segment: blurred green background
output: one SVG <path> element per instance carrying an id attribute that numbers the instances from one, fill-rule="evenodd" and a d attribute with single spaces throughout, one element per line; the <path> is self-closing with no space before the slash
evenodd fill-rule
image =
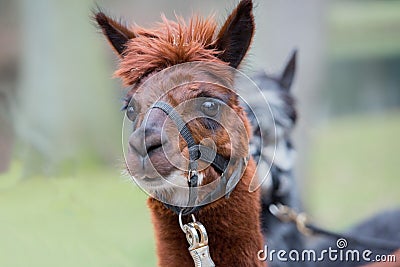
<path id="1" fill-rule="evenodd" d="M 119 81 L 111 79 L 117 60 L 89 18 L 94 2 L 87 0 L 64 1 L 60 0 L 0 0 L 0 266 L 10 267 L 23 266 L 155 266 L 154 240 L 148 211 L 145 203 L 146 195 L 127 178 L 122 176 L 123 160 L 121 145 L 122 115 L 119 110 L 124 91 Z M 400 144 L 397 139 L 400 135 L 400 1 L 318 1 L 286 1 L 257 1 L 256 14 L 257 31 L 252 50 L 243 70 L 250 74 L 260 68 L 278 74 L 294 47 L 299 50 L 299 64 L 293 92 L 296 96 L 300 117 L 294 136 L 298 152 L 296 173 L 306 208 L 318 223 L 334 229 L 344 229 L 357 221 L 379 211 L 400 205 L 400 182 L 398 173 Z M 194 12 L 206 15 L 215 12 L 220 23 L 237 1 L 152 0 L 148 1 L 121 0 L 103 1 L 96 2 L 112 14 L 147 27 L 159 19 L 161 11 L 172 19 L 174 11 L 187 17 Z"/>

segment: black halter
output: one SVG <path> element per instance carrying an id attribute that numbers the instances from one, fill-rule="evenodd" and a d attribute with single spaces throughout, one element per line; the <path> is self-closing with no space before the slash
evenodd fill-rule
<path id="1" fill-rule="evenodd" d="M 187 207 L 180 207 L 164 203 L 165 206 L 173 211 L 177 214 L 181 213 L 184 215 L 192 214 L 199 211 L 201 207 L 205 206 L 207 204 L 213 199 L 215 199 L 222 194 L 228 197 L 240 179 L 243 166 L 247 164 L 248 158 L 245 158 L 239 162 L 239 166 L 227 180 L 225 173 L 229 163 L 229 160 L 217 153 L 212 148 L 198 144 L 196 144 L 191 132 L 187 126 L 187 124 L 175 110 L 172 106 L 167 103 L 162 101 L 158 101 L 150 108 L 157 108 L 165 112 L 168 116 L 176 125 L 180 134 L 187 144 L 189 152 L 188 181 L 189 193 L 189 198 Z M 221 180 L 216 189 L 209 193 L 200 203 L 196 203 L 197 197 L 198 175 L 198 160 L 201 160 L 211 164 L 217 171 L 221 173 Z"/>

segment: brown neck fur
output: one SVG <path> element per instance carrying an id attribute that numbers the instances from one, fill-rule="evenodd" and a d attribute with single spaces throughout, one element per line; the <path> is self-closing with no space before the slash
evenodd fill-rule
<path id="1" fill-rule="evenodd" d="M 263 239 L 260 226 L 260 208 L 259 191 L 253 192 L 248 192 L 249 184 L 254 174 L 255 166 L 254 161 L 250 160 L 242 178 L 228 199 L 222 198 L 202 208 L 198 213 L 197 218 L 205 227 L 208 233 L 210 254 L 216 266 L 250 266 L 248 267 L 266 266 L 265 262 L 258 261 L 257 252 L 263 248 Z M 188 251 L 189 246 L 184 235 L 178 223 L 178 216 L 157 200 L 150 198 L 148 201 L 148 205 L 151 210 L 152 219 L 155 232 L 158 260 L 158 266 L 169 267 L 175 266 L 180 267 L 194 266 L 193 261 Z"/>

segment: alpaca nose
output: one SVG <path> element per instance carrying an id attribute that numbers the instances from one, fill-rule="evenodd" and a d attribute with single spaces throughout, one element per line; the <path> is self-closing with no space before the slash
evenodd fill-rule
<path id="1" fill-rule="evenodd" d="M 157 129 L 153 128 L 149 129 L 145 129 L 143 132 L 143 129 L 137 129 L 130 137 L 129 141 L 129 145 L 132 151 L 138 154 L 143 157 L 145 157 L 150 154 L 154 151 L 162 147 L 163 144 L 161 136 L 161 132 Z"/>
<path id="2" fill-rule="evenodd" d="M 132 151 L 138 154 L 144 158 L 149 155 L 156 150 L 161 148 L 166 141 L 162 137 L 162 127 L 160 127 L 163 123 L 166 117 L 163 113 L 155 110 L 152 110 L 147 118 L 143 124 L 137 129 L 132 133 L 129 139 L 129 145 Z"/>

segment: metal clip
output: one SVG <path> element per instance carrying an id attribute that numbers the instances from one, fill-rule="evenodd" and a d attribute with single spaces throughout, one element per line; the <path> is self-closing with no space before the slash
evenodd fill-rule
<path id="1" fill-rule="evenodd" d="M 190 245 L 188 249 L 194 261 L 195 267 L 216 267 L 210 255 L 209 251 L 208 240 L 208 236 L 205 227 L 199 222 L 195 218 L 193 214 L 192 215 L 193 222 L 188 223 L 182 226 L 182 212 L 179 215 L 179 223 L 182 229 L 186 236 L 186 238 L 189 244 Z"/>

